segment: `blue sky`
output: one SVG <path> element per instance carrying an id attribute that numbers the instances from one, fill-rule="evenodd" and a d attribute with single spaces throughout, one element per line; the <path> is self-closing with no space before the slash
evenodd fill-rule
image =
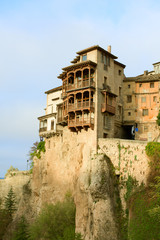
<path id="1" fill-rule="evenodd" d="M 61 81 L 57 77 L 61 72 L 61 68 L 69 65 L 71 60 L 75 57 L 75 52 L 93 45 L 99 45 L 106 49 L 108 45 L 112 45 L 112 53 L 117 56 L 119 61 L 127 65 L 125 71 L 126 76 L 134 76 L 140 74 L 145 70 L 152 70 L 152 63 L 160 61 L 160 32 L 159 28 L 160 18 L 160 1 L 152 0 L 90 0 L 86 1 L 82 0 L 70 0 L 66 1 L 48 0 L 0 0 L 0 108 L 1 112 L 0 125 L 0 177 L 3 177 L 9 167 L 12 165 L 22 170 L 27 170 L 27 154 L 34 141 L 39 140 L 38 133 L 38 122 L 37 117 L 43 115 L 46 101 L 45 91 L 60 85 Z"/>

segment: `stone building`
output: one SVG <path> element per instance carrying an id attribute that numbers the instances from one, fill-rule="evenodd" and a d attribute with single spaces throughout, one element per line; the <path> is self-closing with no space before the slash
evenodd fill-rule
<path id="1" fill-rule="evenodd" d="M 135 139 L 140 140 L 153 141 L 157 137 L 159 133 L 158 128 L 156 121 L 159 110 L 159 105 L 160 73 L 160 62 L 153 64 L 154 70 L 150 72 L 144 70 L 144 74 L 134 77 L 125 78 L 123 82 L 123 112 L 124 110 L 123 119 L 123 125 L 126 130 L 130 133 L 135 130 Z M 132 136 L 127 135 L 128 138 Z"/>
<path id="2" fill-rule="evenodd" d="M 39 118 L 40 122 L 40 134 L 52 130 L 51 117 L 52 117 L 57 126 L 67 126 L 70 131 L 75 132 L 79 132 L 82 130 L 88 131 L 88 128 L 92 130 L 96 139 L 100 137 L 122 137 L 122 85 L 124 77 L 124 71 L 125 65 L 117 61 L 117 57 L 111 53 L 111 46 L 109 46 L 107 51 L 97 45 L 77 52 L 77 55 L 73 61 L 71 61 L 72 64 L 62 69 L 64 71 L 58 76 L 62 81 L 62 91 L 59 87 L 46 92 L 47 94 L 47 110 L 46 115 Z M 56 112 L 48 112 L 48 108 L 52 101 L 56 106 Z M 54 100 L 54 94 L 58 94 L 59 98 L 58 102 Z M 61 96 L 61 102 L 60 99 L 60 94 Z"/>
<path id="3" fill-rule="evenodd" d="M 62 86 L 50 90 L 45 92 L 47 95 L 47 105 L 45 115 L 38 118 L 40 122 L 40 127 L 39 131 L 41 137 L 49 137 L 55 134 L 60 133 L 66 128 L 71 132 L 90 132 L 97 143 L 99 138 L 121 138 L 151 141 L 155 139 L 159 133 L 156 121 L 159 110 L 159 94 L 160 66 L 160 62 L 153 64 L 154 70 L 150 72 L 144 70 L 144 74 L 134 77 L 125 77 L 124 72 L 125 65 L 117 61 L 117 57 L 111 53 L 111 46 L 106 50 L 97 45 L 78 52 L 76 57 L 71 61 L 71 65 L 64 67 L 62 73 L 57 77 L 62 80 Z"/>

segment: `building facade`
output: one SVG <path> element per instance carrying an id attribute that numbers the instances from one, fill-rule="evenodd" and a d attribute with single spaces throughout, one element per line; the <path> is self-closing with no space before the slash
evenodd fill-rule
<path id="1" fill-rule="evenodd" d="M 123 124 L 124 128 L 130 132 L 135 131 L 135 139 L 140 140 L 151 141 L 155 140 L 159 133 L 158 127 L 156 123 L 158 112 L 159 114 L 159 103 L 160 95 L 159 97 L 160 90 L 159 92 L 160 86 L 160 63 L 153 64 L 154 70 L 150 72 L 144 70 L 144 74 L 137 76 L 138 77 L 125 78 L 123 82 L 123 112 L 124 110 L 123 119 Z"/>
<path id="2" fill-rule="evenodd" d="M 58 133 L 62 133 L 64 128 L 69 130 L 71 132 L 91 131 L 96 140 L 99 138 L 118 138 L 135 139 L 149 141 L 154 140 L 157 136 L 157 126 L 156 121 L 159 110 L 160 68 L 160 62 L 153 64 L 154 70 L 150 72 L 146 71 L 143 74 L 136 77 L 125 77 L 124 72 L 125 65 L 117 61 L 117 57 L 111 53 L 111 46 L 106 50 L 97 45 L 78 52 L 76 56 L 69 66 L 63 68 L 61 74 L 57 77 L 62 80 L 62 86 L 50 90 L 46 92 L 47 96 L 47 105 L 45 115 L 38 118 L 40 122 L 40 127 L 39 132 L 41 137 L 49 137 Z"/>

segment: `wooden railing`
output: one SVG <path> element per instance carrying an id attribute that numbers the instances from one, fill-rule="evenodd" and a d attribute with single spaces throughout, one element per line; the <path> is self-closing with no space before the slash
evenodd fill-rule
<path id="1" fill-rule="evenodd" d="M 115 107 L 111 105 L 103 103 L 101 107 L 101 111 L 104 112 L 108 112 L 114 115 L 115 115 Z"/>
<path id="2" fill-rule="evenodd" d="M 91 87 L 95 87 L 95 81 L 94 83 L 93 79 L 92 77 L 89 83 L 89 78 L 88 80 L 84 80 L 78 81 L 73 84 L 68 84 L 66 91 L 67 90 L 73 90 L 78 88 Z"/>
<path id="3" fill-rule="evenodd" d="M 47 131 L 47 127 L 42 127 L 44 128 L 40 128 L 39 131 L 39 132 L 43 132 Z"/>
<path id="4" fill-rule="evenodd" d="M 68 122 L 68 126 L 70 127 L 83 126 L 87 126 L 88 125 L 89 126 L 94 124 L 94 118 L 89 119 L 91 118 L 84 119 L 80 118 L 81 119 L 78 118 L 74 118 L 76 119 L 69 119 Z"/>
<path id="5" fill-rule="evenodd" d="M 80 109 L 90 108 L 94 108 L 95 105 L 94 102 L 84 101 L 80 101 L 74 104 L 68 104 L 68 112 L 71 111 L 77 110 Z"/>

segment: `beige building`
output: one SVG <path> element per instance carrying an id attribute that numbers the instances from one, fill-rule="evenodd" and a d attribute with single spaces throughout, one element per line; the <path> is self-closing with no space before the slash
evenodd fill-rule
<path id="1" fill-rule="evenodd" d="M 42 116 L 38 118 L 39 122 L 39 133 L 40 137 L 48 137 L 52 136 L 59 131 L 59 128 L 57 128 L 57 106 L 63 102 L 62 97 L 62 86 L 55 88 L 45 92 L 46 95 L 47 93 L 47 105 L 45 109 L 45 115 Z"/>
<path id="2" fill-rule="evenodd" d="M 58 76 L 62 81 L 62 95 L 63 101 L 62 105 L 58 107 L 58 114 L 59 118 L 58 123 L 62 125 L 67 125 L 70 131 L 80 132 L 83 129 L 91 128 L 95 133 L 95 138 L 104 137 L 121 137 L 122 133 L 122 84 L 124 77 L 124 70 L 125 66 L 117 61 L 117 57 L 111 53 L 111 47 L 109 46 L 107 51 L 97 45 L 78 52 L 74 60 L 71 63 L 73 64 L 61 69 L 64 71 Z"/>
<path id="3" fill-rule="evenodd" d="M 159 133 L 157 124 L 156 123 L 157 117 L 159 110 L 159 105 L 160 73 L 160 63 L 156 63 L 152 65 L 154 66 L 154 71 L 149 72 L 144 70 L 144 74 L 136 77 L 125 78 L 123 82 L 123 104 L 124 118 L 123 116 L 124 123 L 124 127 L 128 133 L 125 138 L 131 138 L 130 134 L 135 127 L 135 139 L 141 140 L 152 141 L 156 138 Z"/>
<path id="4" fill-rule="evenodd" d="M 157 136 L 157 128 L 156 121 L 159 110 L 159 94 L 160 66 L 160 62 L 153 64 L 154 70 L 150 72 L 146 71 L 141 76 L 125 78 L 124 71 L 125 65 L 117 61 L 117 57 L 111 53 L 111 46 L 106 50 L 98 46 L 93 46 L 78 52 L 76 56 L 69 66 L 63 68 L 61 74 L 57 77 L 62 80 L 62 86 L 57 88 L 52 89 L 46 92 L 47 96 L 47 105 L 45 115 L 38 118 L 40 121 L 40 137 L 49 137 L 63 131 L 64 127 L 70 131 L 80 133 L 83 129 L 87 134 L 88 129 L 97 143 L 98 138 L 119 138 L 134 139 L 150 141 L 154 140 Z"/>

